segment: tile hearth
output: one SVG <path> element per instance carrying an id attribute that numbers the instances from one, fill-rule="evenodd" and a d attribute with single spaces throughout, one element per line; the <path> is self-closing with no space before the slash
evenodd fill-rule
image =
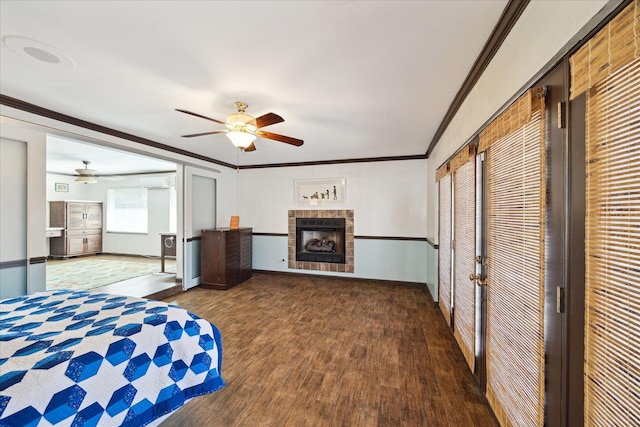
<path id="1" fill-rule="evenodd" d="M 295 269 L 352 273 L 354 272 L 354 210 L 288 210 L 288 267 Z M 345 264 L 321 262 L 301 261 L 296 261 L 296 218 L 345 218 Z"/>

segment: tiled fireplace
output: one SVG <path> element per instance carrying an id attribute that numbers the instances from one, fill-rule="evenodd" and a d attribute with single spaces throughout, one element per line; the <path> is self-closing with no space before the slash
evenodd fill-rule
<path id="1" fill-rule="evenodd" d="M 297 269 L 354 273 L 354 259 L 353 210 L 288 210 L 288 264 L 289 268 Z"/>

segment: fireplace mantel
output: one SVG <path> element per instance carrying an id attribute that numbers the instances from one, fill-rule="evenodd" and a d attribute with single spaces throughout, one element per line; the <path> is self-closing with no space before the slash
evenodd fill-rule
<path id="1" fill-rule="evenodd" d="M 288 267 L 295 269 L 353 273 L 354 271 L 354 210 L 317 210 L 288 210 Z M 345 264 L 324 262 L 300 261 L 296 261 L 296 222 L 297 218 L 345 218 Z"/>

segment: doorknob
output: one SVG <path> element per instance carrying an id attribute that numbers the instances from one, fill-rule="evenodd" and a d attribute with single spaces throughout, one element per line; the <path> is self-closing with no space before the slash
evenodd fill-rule
<path id="1" fill-rule="evenodd" d="M 484 278 L 479 274 L 470 274 L 469 278 L 472 282 L 473 281 L 475 280 L 478 286 L 485 286 L 487 285 L 486 278 Z"/>

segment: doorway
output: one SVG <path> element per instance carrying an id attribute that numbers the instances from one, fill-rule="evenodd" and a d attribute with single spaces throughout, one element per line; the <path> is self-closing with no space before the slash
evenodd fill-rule
<path id="1" fill-rule="evenodd" d="M 122 283 L 118 288 L 124 292 L 129 292 L 122 282 L 127 280 L 130 287 L 139 287 L 140 278 L 144 276 L 147 283 L 158 282 L 158 288 L 166 287 L 167 275 L 175 283 L 179 276 L 174 260 L 168 261 L 165 272 L 161 271 L 162 234 L 170 232 L 175 234 L 177 226 L 177 199 L 176 184 L 179 165 L 147 156 L 56 135 L 47 135 L 47 209 L 46 216 L 51 235 L 60 237 L 48 237 L 46 245 L 49 250 L 51 240 L 61 241 L 63 247 L 66 236 L 63 226 L 51 227 L 50 204 L 65 201 L 88 201 L 101 207 L 101 222 L 97 229 L 98 237 L 91 255 L 53 259 L 50 251 L 47 264 L 47 289 L 55 289 L 61 286 L 73 289 L 98 288 L 114 283 Z M 88 160 L 95 176 L 94 183 L 88 184 L 77 181 L 78 175 L 77 169 L 85 167 L 83 160 Z M 137 216 L 139 220 L 134 228 L 128 229 L 128 218 Z M 124 218 L 124 222 L 112 221 L 119 215 Z M 138 291 L 131 289 L 135 296 L 140 296 Z"/>
<path id="2" fill-rule="evenodd" d="M 566 63 L 563 62 L 543 78 L 536 87 L 526 92 L 480 133 L 478 177 L 478 226 L 476 275 L 479 286 L 476 300 L 479 304 L 476 347 L 477 359 L 477 376 L 498 419 L 507 424 L 517 420 L 526 420 L 529 425 L 566 426 L 566 388 L 567 350 L 564 299 L 566 240 L 566 178 L 567 140 L 564 114 L 567 74 Z M 509 390 L 520 390 L 516 398 Z"/>

